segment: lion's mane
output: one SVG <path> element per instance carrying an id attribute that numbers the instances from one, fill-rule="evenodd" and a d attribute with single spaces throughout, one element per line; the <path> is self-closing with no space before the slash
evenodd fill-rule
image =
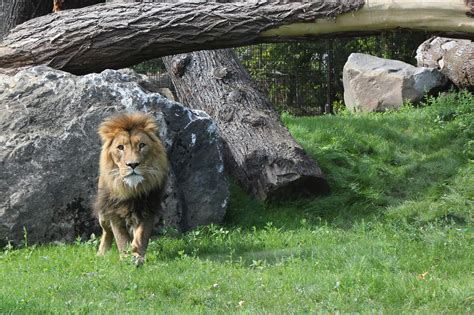
<path id="1" fill-rule="evenodd" d="M 152 212 L 156 212 L 159 207 L 163 186 L 165 182 L 169 167 L 166 151 L 161 141 L 157 135 L 158 127 L 153 118 L 142 113 L 127 113 L 114 116 L 104 121 L 99 128 L 99 134 L 102 140 L 102 148 L 100 158 L 99 185 L 94 207 L 94 211 L 97 216 L 101 215 L 105 219 L 113 219 L 117 217 L 131 221 L 139 220 L 148 216 Z M 112 157 L 112 150 L 117 149 L 111 145 L 119 134 L 131 134 L 137 132 L 144 133 L 151 140 L 147 146 L 148 153 L 140 163 L 146 165 L 142 171 L 144 180 L 135 186 L 127 185 L 118 172 L 118 167 Z"/>

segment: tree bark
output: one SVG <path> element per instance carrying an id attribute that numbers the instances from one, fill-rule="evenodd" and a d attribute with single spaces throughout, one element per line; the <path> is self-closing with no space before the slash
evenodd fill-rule
<path id="1" fill-rule="evenodd" d="M 4 37 L 1 35 L 5 35 L 15 26 L 33 18 L 52 12 L 52 0 L 39 0 L 35 1 L 27 0 L 2 0 L 0 4 L 0 40 Z"/>
<path id="2" fill-rule="evenodd" d="M 463 40 L 448 38 L 434 37 L 421 44 L 417 50 L 417 54 L 416 58 L 419 66 L 434 68 L 438 68 L 444 74 L 459 88 L 467 88 L 474 93 L 474 43 L 469 40 Z"/>
<path id="3" fill-rule="evenodd" d="M 328 193 L 329 187 L 321 171 L 314 160 L 310 158 L 296 142 L 282 123 L 278 115 L 264 95 L 257 90 L 254 82 L 240 64 L 232 50 L 217 50 L 215 51 L 203 51 L 163 58 L 174 83 L 180 101 L 190 107 L 206 111 L 216 121 L 225 145 L 225 153 L 228 169 L 247 190 L 259 198 L 266 201 L 299 196 L 309 196 Z"/>
<path id="4" fill-rule="evenodd" d="M 38 0 L 34 1 L 28 0 L 2 0 L 0 4 L 0 40 L 13 28 L 17 25 L 33 18 L 45 15 L 52 12 L 53 8 L 53 0 Z M 65 0 L 62 6 L 62 10 L 80 8 L 100 3 L 105 3 L 105 0 Z"/>
<path id="5" fill-rule="evenodd" d="M 107 68 L 122 68 L 149 59 L 172 54 L 199 50 L 232 47 L 265 42 L 274 42 L 342 34 L 347 35 L 363 34 L 398 28 L 405 28 L 454 33 L 461 36 L 472 37 L 474 33 L 473 4 L 464 0 L 453 0 L 449 2 L 442 0 L 423 1 L 383 0 L 373 3 L 362 0 L 346 0 L 299 2 L 276 2 L 269 0 L 232 3 L 190 2 L 166 3 L 114 3 L 83 8 L 74 11 L 68 10 L 31 20 L 15 28 L 0 44 L 0 68 L 12 68 L 40 64 L 46 64 L 54 68 L 80 74 L 103 70 Z"/>

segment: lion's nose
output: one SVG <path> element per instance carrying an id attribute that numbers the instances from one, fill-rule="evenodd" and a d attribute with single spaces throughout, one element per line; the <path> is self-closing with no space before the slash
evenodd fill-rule
<path id="1" fill-rule="evenodd" d="M 134 162 L 136 163 L 127 163 L 126 165 L 132 168 L 133 169 L 134 169 L 141 163 Z"/>

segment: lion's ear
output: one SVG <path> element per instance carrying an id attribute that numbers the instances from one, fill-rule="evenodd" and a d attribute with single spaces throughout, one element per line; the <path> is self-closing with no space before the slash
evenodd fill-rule
<path id="1" fill-rule="evenodd" d="M 105 143 L 112 140 L 114 138 L 116 131 L 116 129 L 113 122 L 109 120 L 108 121 L 104 121 L 99 127 L 98 129 L 98 133 L 101 138 L 102 142 Z"/>
<path id="2" fill-rule="evenodd" d="M 144 131 L 151 134 L 156 134 L 158 131 L 158 127 L 154 119 L 154 118 L 147 116 L 145 122 L 144 120 L 143 129 Z"/>

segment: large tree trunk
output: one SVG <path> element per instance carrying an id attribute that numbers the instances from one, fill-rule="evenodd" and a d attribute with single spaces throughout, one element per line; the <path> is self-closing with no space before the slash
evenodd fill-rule
<path id="1" fill-rule="evenodd" d="M 443 73 L 459 88 L 466 88 L 474 92 L 474 43 L 470 40 L 463 40 L 448 38 L 434 37 L 421 44 L 417 50 L 416 58 L 419 66 L 437 68 Z"/>
<path id="2" fill-rule="evenodd" d="M 27 0 L 2 0 L 0 4 L 0 40 L 15 26 L 33 18 L 44 15 L 52 11 L 52 0 L 39 0 L 35 1 Z"/>
<path id="3" fill-rule="evenodd" d="M 53 0 L 2 0 L 0 4 L 0 40 L 13 28 L 17 25 L 36 17 L 42 16 L 52 12 L 53 6 Z M 100 3 L 105 3 L 105 0 L 64 0 L 62 8 L 65 9 L 71 9 L 80 8 Z"/>
<path id="4" fill-rule="evenodd" d="M 309 2 L 278 2 L 261 0 L 257 1 L 232 3 L 188 2 L 147 4 L 143 3 L 114 3 L 75 10 L 68 10 L 31 20 L 15 28 L 0 45 L 0 67 L 10 68 L 47 63 L 51 67 L 75 73 L 85 73 L 129 66 L 145 60 L 171 54 L 207 49 L 231 47 L 263 42 L 271 42 L 318 37 L 344 33 L 346 35 L 363 34 L 398 28 L 404 28 L 453 33 L 461 36 L 472 37 L 474 33 L 474 19 L 470 17 L 474 12 L 472 1 L 454 0 L 447 2 L 443 0 L 422 1 L 380 0 L 374 3 L 362 0 L 337 0 L 331 1 L 317 0 Z"/>
<path id="5" fill-rule="evenodd" d="M 188 106 L 206 111 L 216 121 L 224 141 L 226 150 L 225 154 L 227 164 L 235 178 L 252 193 L 263 200 L 281 199 L 296 196 L 304 196 L 328 193 L 329 187 L 319 167 L 303 150 L 291 136 L 280 120 L 278 115 L 264 95 L 257 91 L 255 83 L 241 66 L 232 50 L 217 50 L 215 51 L 204 51 L 163 58 L 168 71 L 171 75 L 180 101 Z"/>

